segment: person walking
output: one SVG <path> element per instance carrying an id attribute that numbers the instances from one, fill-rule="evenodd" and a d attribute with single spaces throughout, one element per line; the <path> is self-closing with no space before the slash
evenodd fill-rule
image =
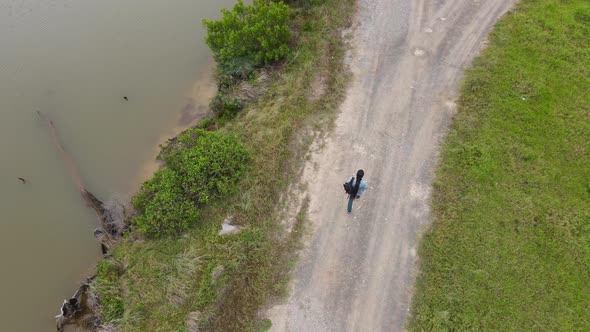
<path id="1" fill-rule="evenodd" d="M 347 212 L 350 213 L 352 212 L 353 199 L 359 199 L 364 191 L 368 189 L 368 183 L 363 179 L 364 175 L 364 171 L 362 169 L 357 171 L 355 179 L 354 176 L 351 180 L 351 190 L 349 194 L 349 198 L 347 208 Z"/>

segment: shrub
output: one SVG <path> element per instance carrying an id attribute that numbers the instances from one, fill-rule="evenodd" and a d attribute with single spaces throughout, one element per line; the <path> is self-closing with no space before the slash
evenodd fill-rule
<path id="1" fill-rule="evenodd" d="M 245 171 L 249 158 L 248 152 L 244 149 L 235 136 L 193 128 L 186 131 L 180 135 L 167 146 L 163 148 L 159 157 L 166 162 L 166 167 L 156 172 L 153 178 L 144 183 L 141 189 L 133 199 L 133 205 L 139 214 L 130 221 L 137 226 L 140 232 L 151 237 L 156 237 L 179 234 L 184 231 L 199 218 L 197 207 L 209 203 L 211 199 L 220 197 L 229 194 L 237 189 L 237 182 Z"/>
<path id="2" fill-rule="evenodd" d="M 173 169 L 179 176 L 184 192 L 188 195 L 198 204 L 207 204 L 211 199 L 220 197 L 234 192 L 237 188 L 237 182 L 245 171 L 249 158 L 249 154 L 239 142 L 235 136 L 197 129 L 189 129 L 178 137 L 177 145 L 164 154 L 163 158 L 169 168 Z"/>
<path id="3" fill-rule="evenodd" d="M 234 97 L 230 97 L 220 92 L 211 100 L 210 105 L 211 110 L 218 116 L 220 117 L 224 115 L 227 115 L 231 117 L 235 116 L 238 112 L 242 110 L 244 106 L 242 101 L 238 98 Z"/>
<path id="4" fill-rule="evenodd" d="M 321 0 L 284 0 L 284 2 L 290 6 L 295 6 L 300 7 L 309 8 L 315 4 L 317 5 Z"/>
<path id="5" fill-rule="evenodd" d="M 179 234 L 187 229 L 189 225 L 198 219 L 198 212 L 195 205 L 184 193 L 178 174 L 169 168 L 164 168 L 156 172 L 153 178 L 144 183 L 140 191 L 133 199 L 133 206 L 138 210 L 139 214 L 132 219 L 132 223 L 136 224 L 140 232 L 151 237 L 156 237 Z"/>
<path id="6" fill-rule="evenodd" d="M 217 68 L 217 79 L 218 85 L 221 89 L 228 88 L 234 85 L 241 80 L 245 80 L 252 79 L 254 75 L 256 64 L 253 59 L 243 58 L 234 58 L 219 64 Z"/>
<path id="7" fill-rule="evenodd" d="M 243 1 L 239 0 L 232 10 L 222 10 L 222 18 L 218 20 L 202 20 L 207 30 L 206 42 L 212 50 L 215 58 L 221 68 L 229 71 L 240 72 L 241 63 L 260 65 L 268 64 L 279 60 L 288 54 L 290 50 L 288 44 L 291 34 L 290 30 L 287 24 L 290 11 L 288 6 L 281 2 L 271 2 L 263 0 L 254 0 L 253 5 L 244 5 Z"/>

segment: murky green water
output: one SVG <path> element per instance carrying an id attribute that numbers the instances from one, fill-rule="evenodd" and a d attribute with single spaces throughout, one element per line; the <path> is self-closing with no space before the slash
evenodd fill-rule
<path id="1" fill-rule="evenodd" d="M 85 206 L 72 180 L 68 169 L 51 142 L 50 132 L 33 113 L 40 109 L 54 121 L 63 145 L 77 163 L 86 186 L 102 199 L 126 195 L 135 189 L 145 173 L 146 165 L 154 156 L 154 147 L 161 142 L 161 137 L 175 128 L 182 111 L 198 108 L 203 87 L 208 88 L 206 69 L 210 63 L 210 55 L 203 41 L 202 17 L 218 17 L 219 8 L 231 6 L 235 0 L 103 0 L 99 1 L 49 0 L 0 0 L 0 293 L 1 331 L 55 331 L 54 317 L 63 299 L 72 295 L 81 279 L 88 274 L 99 257 L 99 247 L 91 233 L 98 223 L 94 212 Z M 27 184 L 20 183 L 18 177 L 26 178 Z"/>

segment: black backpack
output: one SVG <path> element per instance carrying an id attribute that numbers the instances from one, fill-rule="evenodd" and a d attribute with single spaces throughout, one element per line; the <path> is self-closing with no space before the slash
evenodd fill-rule
<path id="1" fill-rule="evenodd" d="M 354 177 L 353 176 L 350 180 L 350 181 L 344 183 L 343 186 L 346 193 L 347 194 L 351 195 L 354 189 L 353 186 Z"/>

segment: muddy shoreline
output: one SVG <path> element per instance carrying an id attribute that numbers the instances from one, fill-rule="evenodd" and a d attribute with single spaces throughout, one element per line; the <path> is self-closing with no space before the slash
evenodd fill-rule
<path id="1" fill-rule="evenodd" d="M 135 191 L 140 187 L 142 183 L 149 179 L 161 165 L 156 159 L 160 151 L 160 147 L 170 139 L 175 137 L 187 129 L 196 125 L 205 118 L 211 115 L 209 108 L 209 102 L 218 90 L 214 76 L 215 64 L 212 58 L 208 65 L 197 80 L 193 84 L 186 94 L 186 102 L 174 120 L 160 135 L 149 156 L 140 167 L 136 177 L 131 183 L 132 187 L 131 190 Z"/>

